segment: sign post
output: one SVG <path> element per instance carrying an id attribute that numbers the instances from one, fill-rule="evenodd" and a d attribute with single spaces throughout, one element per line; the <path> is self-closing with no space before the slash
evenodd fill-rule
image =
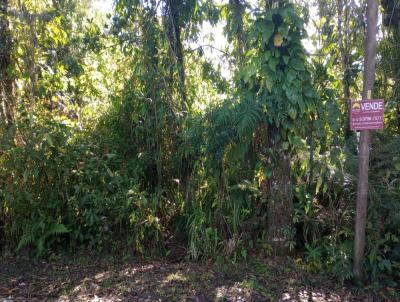
<path id="1" fill-rule="evenodd" d="M 350 126 L 352 130 L 361 132 L 360 136 L 359 153 L 359 163 L 357 197 L 354 250 L 354 257 L 353 272 L 357 281 L 361 281 L 363 278 L 363 259 L 365 240 L 365 233 L 367 210 L 368 180 L 369 152 L 370 145 L 369 130 L 376 130 L 384 128 L 384 99 L 371 99 L 371 90 L 368 90 L 366 94 L 366 99 L 351 102 L 350 119 Z"/>
<path id="2" fill-rule="evenodd" d="M 353 271 L 358 282 L 361 281 L 363 277 L 363 257 L 365 241 L 365 233 L 367 210 L 368 180 L 369 152 L 370 145 L 369 138 L 369 130 L 378 130 L 384 128 L 384 99 L 371 99 L 371 90 L 367 90 L 366 100 L 351 101 L 350 120 L 350 126 L 352 130 L 361 132 L 360 136 L 359 153 L 359 165 L 356 213 L 355 239 L 354 246 L 354 264 Z"/>
<path id="3" fill-rule="evenodd" d="M 353 269 L 354 277 L 357 282 L 361 282 L 364 278 L 363 266 L 364 260 L 365 237 L 367 210 L 368 184 L 368 170 L 369 162 L 370 140 L 369 130 L 360 130 L 359 154 L 358 159 L 359 164 L 358 171 L 357 197 L 356 204 L 355 230 L 353 256 Z M 367 26 L 365 41 L 365 56 L 364 63 L 363 92 L 362 97 L 364 100 L 371 99 L 371 91 L 373 90 L 375 74 L 376 54 L 376 43 L 378 12 L 378 4 L 377 0 L 367 0 L 366 20 Z M 373 124 L 374 127 L 380 126 L 380 120 L 374 120 L 372 116 L 359 116 L 359 120 L 355 121 L 355 129 L 365 126 L 364 122 L 378 122 L 378 124 Z M 365 102 L 360 102 L 361 113 L 369 111 L 363 109 L 371 109 L 371 106 L 365 106 Z M 359 106 L 354 104 L 355 108 Z"/>

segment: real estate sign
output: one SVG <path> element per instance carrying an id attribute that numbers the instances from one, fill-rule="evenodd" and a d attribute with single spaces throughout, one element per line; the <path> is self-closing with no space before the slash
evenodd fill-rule
<path id="1" fill-rule="evenodd" d="M 372 130 L 383 129 L 384 125 L 384 99 L 372 99 L 370 100 L 359 100 L 351 102 L 350 125 L 352 130 Z"/>

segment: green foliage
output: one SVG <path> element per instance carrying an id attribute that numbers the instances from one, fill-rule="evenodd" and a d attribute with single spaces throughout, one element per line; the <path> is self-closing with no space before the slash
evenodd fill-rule
<path id="1" fill-rule="evenodd" d="M 135 173 L 129 173 L 133 170 L 139 171 L 134 162 L 127 162 L 103 141 L 93 138 L 84 133 L 78 133 L 61 123 L 45 119 L 37 122 L 35 128 L 28 128 L 22 133 L 30 138 L 29 144 L 22 147 L 15 146 L 4 152 L 1 172 L 2 188 L 1 199 L 6 221 L 6 235 L 11 246 L 14 239 L 18 240 L 18 249 L 30 244 L 34 245 L 39 255 L 45 254 L 68 242 L 70 248 L 83 247 L 87 246 L 98 250 L 112 250 L 117 248 L 115 238 L 133 246 L 137 252 L 144 253 L 145 246 L 156 253 L 162 247 L 164 227 L 157 215 L 162 212 L 162 197 L 141 192 L 137 185 Z M 84 143 L 88 139 L 94 143 Z"/>
<path id="2" fill-rule="evenodd" d="M 27 230 L 23 230 L 23 234 L 18 244 L 17 251 L 26 246 L 32 244 L 35 246 L 38 256 L 42 256 L 45 251 L 49 249 L 49 246 L 44 247 L 48 242 L 51 236 L 58 236 L 69 232 L 64 225 L 55 223 L 51 224 L 45 222 L 35 218 L 30 225 L 26 225 Z"/>
<path id="3" fill-rule="evenodd" d="M 304 135 L 304 129 L 311 113 L 315 111 L 315 103 L 316 95 L 310 81 L 310 73 L 306 70 L 304 52 L 301 40 L 304 36 L 303 21 L 293 4 L 284 2 L 279 8 L 270 10 L 258 14 L 250 33 L 252 39 L 250 43 L 254 48 L 247 52 L 248 66 L 243 71 L 242 76 L 244 88 L 249 89 L 250 97 L 258 99 L 266 115 L 266 121 L 272 127 L 276 127 L 279 131 L 277 138 L 290 143 L 295 143 L 295 137 Z"/>
<path id="4" fill-rule="evenodd" d="M 24 2 L 10 1 L 11 13 L 7 14 L 13 46 L 10 50 L 13 59 L 4 70 L 12 76 L 15 120 L 11 123 L 0 120 L 0 243 L 2 248 L 20 253 L 33 252 L 42 258 L 61 251 L 74 252 L 82 248 L 111 253 L 121 249 L 144 256 L 174 254 L 169 250 L 178 244 L 185 246 L 189 259 L 202 260 L 225 258 L 234 261 L 259 253 L 270 255 L 273 250 L 267 227 L 272 184 L 279 181 L 279 168 L 283 158 L 290 163 L 287 172 L 294 197 L 293 225 L 284 226 L 287 244 L 303 257 L 304 266 L 312 272 L 325 272 L 342 282 L 351 279 L 354 203 L 356 192 L 357 159 L 356 136 L 346 133 L 347 121 L 344 97 L 358 97 L 362 54 L 362 4 L 344 3 L 341 28 L 338 23 L 339 9 L 335 1 L 317 1 L 319 20 L 313 20 L 317 35 L 311 39 L 317 49 L 311 57 L 303 47 L 307 10 L 291 1 L 281 1 L 273 7 L 233 0 L 220 7 L 213 1 L 116 1 L 112 19 L 90 14 L 87 1 Z M 373 95 L 386 100 L 385 130 L 374 133 L 370 166 L 370 184 L 365 267 L 371 282 L 394 287 L 400 280 L 400 214 L 399 98 L 399 34 L 393 30 L 382 36 L 379 48 L 378 74 Z M 206 21 L 213 25 L 222 20 L 230 46 L 220 52 L 226 55 L 233 73 L 232 82 L 220 76 L 223 70 L 205 55 L 206 45 L 191 49 L 201 36 L 201 24 Z M 270 275 L 261 264 L 255 263 L 259 274 Z M 257 287 L 256 280 L 249 280 L 249 288 Z M 1 98 L 0 111 L 5 108 Z"/>

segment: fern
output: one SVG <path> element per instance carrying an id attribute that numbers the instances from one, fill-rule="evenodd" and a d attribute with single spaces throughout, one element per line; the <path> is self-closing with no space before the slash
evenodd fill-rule
<path id="1" fill-rule="evenodd" d="M 29 233 L 27 234 L 23 234 L 23 235 L 20 240 L 17 247 L 17 251 L 19 251 L 21 248 L 30 244 L 34 244 L 35 240 L 35 237 L 33 233 Z"/>
<path id="2" fill-rule="evenodd" d="M 42 228 L 42 224 L 39 223 L 31 228 L 26 232 L 25 231 L 19 242 L 17 247 L 17 251 L 18 251 L 25 246 L 32 244 L 36 247 L 37 255 L 40 256 L 42 255 L 45 249 L 45 245 L 48 238 L 52 236 L 56 236 L 64 234 L 69 232 L 65 225 L 57 223 L 53 223 L 46 227 L 47 230 L 43 233 Z"/>
<path id="3" fill-rule="evenodd" d="M 260 105 L 254 101 L 245 99 L 244 101 L 239 104 L 238 109 L 238 113 L 236 117 L 237 130 L 239 137 L 244 137 L 251 136 L 259 123 L 260 123 L 262 114 L 262 109 Z"/>
<path id="4" fill-rule="evenodd" d="M 43 237 L 46 238 L 47 238 L 54 235 L 61 235 L 69 232 L 67 228 L 62 224 L 55 223 L 51 225 L 51 226 L 47 231 Z"/>
<path id="5" fill-rule="evenodd" d="M 214 114 L 212 121 L 213 124 L 218 127 L 228 126 L 232 124 L 233 118 L 233 109 L 231 105 L 231 103 L 225 102 L 222 106 L 218 108 Z"/>
<path id="6" fill-rule="evenodd" d="M 242 140 L 236 141 L 230 145 L 229 146 L 226 151 L 228 160 L 230 161 L 241 161 L 245 158 L 251 144 L 251 140 L 247 137 L 246 137 Z"/>

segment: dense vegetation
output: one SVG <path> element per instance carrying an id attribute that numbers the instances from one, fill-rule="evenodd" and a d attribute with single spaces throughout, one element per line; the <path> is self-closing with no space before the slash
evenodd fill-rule
<path id="1" fill-rule="evenodd" d="M 316 0 L 306 4 L 300 1 L 270 1 L 250 2 L 235 0 L 221 3 L 210 0 L 117 0 L 110 15 L 96 13 L 90 8 L 91 2 L 72 0 L 33 1 L 0 0 L 0 247 L 4 252 L 29 253 L 44 257 L 67 251 L 71 253 L 90 248 L 101 253 L 120 251 L 146 256 L 167 255 L 184 246 L 185 257 L 195 260 L 224 258 L 235 261 L 256 253 L 267 255 L 298 254 L 306 270 L 329 273 L 343 281 L 352 278 L 352 249 L 357 178 L 357 134 L 349 129 L 348 102 L 361 96 L 365 29 L 365 1 Z M 385 98 L 385 130 L 372 132 L 369 200 L 365 267 L 371 282 L 393 286 L 400 281 L 400 19 L 400 2 L 382 0 L 376 77 L 373 98 Z M 211 53 L 213 41 L 205 42 L 202 27 L 223 26 L 228 45 Z M 305 30 L 307 23 L 314 29 L 308 38 Z M 303 45 L 306 39 L 313 44 L 306 50 Z"/>

